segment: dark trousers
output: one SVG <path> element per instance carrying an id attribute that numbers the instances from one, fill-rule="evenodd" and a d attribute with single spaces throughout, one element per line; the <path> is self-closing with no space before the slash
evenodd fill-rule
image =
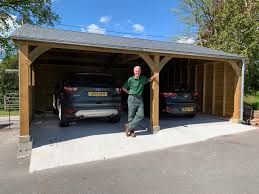
<path id="1" fill-rule="evenodd" d="M 129 130 L 134 130 L 138 125 L 144 117 L 144 108 L 143 99 L 141 97 L 137 97 L 133 95 L 129 95 L 128 98 L 128 126 Z"/>

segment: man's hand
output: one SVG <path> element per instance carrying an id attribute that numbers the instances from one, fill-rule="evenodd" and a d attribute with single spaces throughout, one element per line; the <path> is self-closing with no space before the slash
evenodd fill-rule
<path id="1" fill-rule="evenodd" d="M 159 73 L 155 73 L 153 76 L 154 78 L 159 76 Z"/>
<path id="2" fill-rule="evenodd" d="M 150 82 L 154 80 L 155 78 L 159 76 L 159 73 L 156 73 L 152 76 L 151 76 L 149 80 Z"/>
<path id="3" fill-rule="evenodd" d="M 128 94 L 128 90 L 126 88 L 122 88 L 123 91 Z"/>

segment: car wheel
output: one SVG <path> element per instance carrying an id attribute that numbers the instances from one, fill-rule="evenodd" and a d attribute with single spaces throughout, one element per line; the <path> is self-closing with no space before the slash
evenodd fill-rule
<path id="1" fill-rule="evenodd" d="M 60 127 L 68 127 L 69 125 L 70 124 L 66 121 L 62 120 L 61 119 L 59 123 Z"/>
<path id="2" fill-rule="evenodd" d="M 52 114 L 58 115 L 59 112 L 58 109 L 53 108 L 52 112 L 54 113 Z"/>
<path id="3" fill-rule="evenodd" d="M 58 113 L 58 106 L 56 105 L 58 105 L 56 96 L 54 93 L 52 96 L 52 109 L 53 113 L 57 115 Z"/>
<path id="4" fill-rule="evenodd" d="M 186 116 L 189 118 L 192 118 L 196 115 L 194 114 L 190 114 Z"/>
<path id="5" fill-rule="evenodd" d="M 117 115 L 112 117 L 108 120 L 113 123 L 118 123 L 120 120 L 120 115 Z"/>
<path id="6" fill-rule="evenodd" d="M 69 126 L 69 122 L 65 120 L 62 109 L 62 105 L 60 105 L 59 108 L 59 123 L 60 127 L 68 127 Z"/>

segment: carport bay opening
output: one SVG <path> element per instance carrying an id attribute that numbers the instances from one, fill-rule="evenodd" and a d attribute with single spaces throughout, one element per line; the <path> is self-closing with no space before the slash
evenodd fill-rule
<path id="1" fill-rule="evenodd" d="M 186 82 L 199 93 L 202 101 L 201 104 L 203 113 L 229 118 L 236 122 L 242 120 L 242 106 L 241 101 L 243 93 L 243 76 L 240 71 L 244 67 L 244 63 L 240 64 L 244 57 L 193 45 L 187 45 L 170 42 L 163 42 L 111 36 L 90 34 L 56 29 L 49 29 L 28 25 L 24 25 L 14 33 L 11 38 L 19 47 L 20 121 L 20 143 L 29 140 L 30 124 L 33 118 L 33 115 L 36 110 L 47 110 L 51 109 L 52 103 L 52 95 L 53 89 L 57 82 L 62 79 L 66 72 L 102 72 L 111 73 L 120 86 L 132 74 L 132 70 L 135 64 L 142 66 L 144 76 L 149 76 L 154 73 L 160 72 L 160 76 L 150 83 L 150 87 L 146 87 L 144 95 L 146 103 L 150 98 L 150 104 L 145 103 L 146 107 L 150 107 L 150 127 L 153 132 L 159 132 L 159 88 L 171 82 Z"/>
<path id="2" fill-rule="evenodd" d="M 54 48 L 45 52 L 38 57 L 32 65 L 35 72 L 35 80 L 33 114 L 36 112 L 52 111 L 52 94 L 56 91 L 56 86 L 62 82 L 68 75 L 76 72 L 97 73 L 102 73 L 111 74 L 115 81 L 115 87 L 121 87 L 128 78 L 133 75 L 133 69 L 135 65 L 140 65 L 142 69 L 142 74 L 148 77 L 152 76 L 152 72 L 147 64 L 139 55 L 115 53 L 100 52 L 65 49 L 54 49 Z M 220 62 L 213 62 L 205 60 L 181 58 L 171 58 L 160 72 L 159 81 L 159 88 L 169 88 L 173 85 L 178 84 L 186 85 L 193 91 L 197 92 L 200 97 L 200 102 L 201 112 L 208 114 L 219 116 L 223 116 L 223 93 L 224 79 L 215 79 L 220 77 L 224 77 L 224 63 Z M 144 89 L 143 95 L 145 108 L 145 115 L 150 118 L 150 84 L 147 84 Z M 225 117 L 231 117 L 233 113 L 234 102 L 232 92 L 228 92 L 228 102 L 229 107 L 225 110 Z M 228 91 L 234 90 L 234 73 L 231 67 L 225 67 L 229 76 L 228 77 Z M 125 104 L 127 100 L 127 95 L 122 92 L 122 104 Z M 213 97 L 213 89 L 216 93 Z M 203 92 L 204 88 L 207 92 Z M 214 99 L 214 107 L 212 103 Z"/>

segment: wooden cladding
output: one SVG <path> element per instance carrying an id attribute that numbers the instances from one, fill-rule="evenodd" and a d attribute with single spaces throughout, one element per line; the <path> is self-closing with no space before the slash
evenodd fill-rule
<path id="1" fill-rule="evenodd" d="M 237 121 L 240 117 L 240 90 L 241 84 L 240 86 L 241 76 L 236 75 L 236 70 L 232 68 L 232 64 L 220 62 L 222 63 L 204 64 L 203 77 L 203 85 L 202 112 L 208 114 L 219 116 L 223 116 L 227 118 L 235 119 Z M 199 79 L 197 76 L 196 81 L 196 89 L 200 88 L 198 81 Z M 201 69 L 198 65 L 197 68 L 196 73 L 199 77 L 199 74 Z"/>
<path id="2" fill-rule="evenodd" d="M 212 108 L 212 113 L 213 115 L 222 116 L 223 114 L 223 91 L 224 85 L 224 64 L 220 63 L 215 63 L 217 64 L 213 64 L 213 91 Z"/>

